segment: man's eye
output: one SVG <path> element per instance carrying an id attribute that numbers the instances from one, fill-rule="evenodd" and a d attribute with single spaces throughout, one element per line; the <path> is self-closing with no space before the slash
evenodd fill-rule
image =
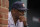
<path id="1" fill-rule="evenodd" d="M 22 12 L 24 11 L 19 11 Z"/>
<path id="2" fill-rule="evenodd" d="M 22 12 L 21 10 L 20 12 Z"/>

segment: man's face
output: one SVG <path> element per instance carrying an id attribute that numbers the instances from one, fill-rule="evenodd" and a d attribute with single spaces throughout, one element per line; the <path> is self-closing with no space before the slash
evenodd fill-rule
<path id="1" fill-rule="evenodd" d="M 19 17 L 19 16 L 23 16 L 24 15 L 24 11 L 20 11 L 15 9 L 16 10 L 12 10 L 14 11 L 12 12 L 14 16 Z"/>
<path id="2" fill-rule="evenodd" d="M 18 12 L 15 12 L 19 15 L 17 16 L 23 16 L 24 15 L 24 11 L 19 11 L 18 9 Z"/>
<path id="3" fill-rule="evenodd" d="M 23 16 L 24 15 L 24 11 L 16 10 L 16 14 L 15 12 L 16 16 Z"/>

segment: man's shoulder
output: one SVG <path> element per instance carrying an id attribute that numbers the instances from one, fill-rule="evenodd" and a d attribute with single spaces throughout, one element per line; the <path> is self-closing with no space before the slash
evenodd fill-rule
<path id="1" fill-rule="evenodd" d="M 8 23 L 13 24 L 13 19 L 11 14 L 11 10 L 9 13 L 8 11 Z"/>
<path id="2" fill-rule="evenodd" d="M 8 20 L 10 20 L 11 16 L 11 12 L 12 11 L 8 12 Z"/>
<path id="3" fill-rule="evenodd" d="M 11 14 L 11 11 L 9 11 L 8 14 Z"/>

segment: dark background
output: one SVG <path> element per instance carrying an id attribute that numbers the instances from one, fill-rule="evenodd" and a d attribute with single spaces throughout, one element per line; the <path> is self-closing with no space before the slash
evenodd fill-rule
<path id="1" fill-rule="evenodd" d="M 40 22 L 33 22 L 32 19 L 34 15 L 34 17 L 38 17 L 39 20 L 40 18 L 40 1 L 38 0 L 28 0 L 27 3 L 27 7 L 29 10 L 27 12 L 27 21 L 29 25 L 29 27 L 40 27 Z"/>

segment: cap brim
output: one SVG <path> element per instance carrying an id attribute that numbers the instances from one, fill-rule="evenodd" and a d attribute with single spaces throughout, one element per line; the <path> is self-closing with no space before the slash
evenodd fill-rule
<path id="1" fill-rule="evenodd" d="M 27 11 L 29 9 L 25 8 L 18 8 L 18 10 Z"/>

